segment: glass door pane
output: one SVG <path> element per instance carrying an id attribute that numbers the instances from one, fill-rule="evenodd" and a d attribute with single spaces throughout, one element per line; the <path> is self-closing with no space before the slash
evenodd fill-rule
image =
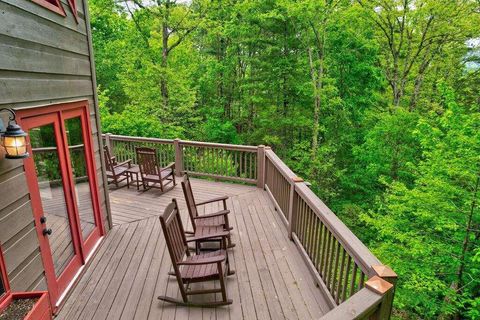
<path id="1" fill-rule="evenodd" d="M 72 238 L 72 231 L 66 201 L 64 189 L 64 183 L 61 171 L 57 142 L 55 138 L 54 123 L 30 129 L 29 134 L 38 184 L 41 202 L 43 210 L 43 215 L 46 219 L 45 230 L 51 229 L 52 233 L 48 237 L 53 260 L 56 278 L 58 278 L 75 256 L 75 250 Z"/>
<path id="2" fill-rule="evenodd" d="M 65 127 L 70 158 L 74 183 L 76 200 L 79 214 L 83 240 L 86 240 L 87 238 L 96 227 L 92 196 L 90 188 L 90 181 L 87 168 L 87 162 L 85 156 L 85 145 L 83 140 L 82 123 L 80 117 L 70 118 L 65 120 Z"/>

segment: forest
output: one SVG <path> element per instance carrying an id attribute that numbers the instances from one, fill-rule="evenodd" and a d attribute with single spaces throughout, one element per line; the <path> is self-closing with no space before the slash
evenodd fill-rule
<path id="1" fill-rule="evenodd" d="M 393 319 L 480 319 L 480 2 L 475 0 L 160 0 L 89 0 L 103 132 L 135 136 L 186 139 L 237 144 L 268 145 L 300 176 L 312 184 L 312 189 L 384 263 L 389 265 L 398 273 L 399 279 L 394 305 Z"/>

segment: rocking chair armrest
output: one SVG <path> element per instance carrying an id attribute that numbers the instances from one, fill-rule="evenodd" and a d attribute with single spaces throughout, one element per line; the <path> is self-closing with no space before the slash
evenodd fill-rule
<path id="1" fill-rule="evenodd" d="M 230 213 L 230 210 L 222 210 L 215 213 L 208 214 L 194 217 L 195 220 L 199 219 L 212 218 L 210 217 L 224 216 Z"/>
<path id="2" fill-rule="evenodd" d="M 162 168 L 161 168 L 160 172 L 170 169 L 175 169 L 175 162 L 173 162 L 169 163 L 166 167 Z"/>
<path id="3" fill-rule="evenodd" d="M 215 202 L 224 201 L 228 199 L 230 197 L 226 196 L 221 196 L 216 198 L 215 198 L 201 202 L 196 204 L 196 206 L 199 206 Z"/>
<path id="4" fill-rule="evenodd" d="M 183 261 L 178 263 L 178 265 L 198 265 L 211 264 L 218 263 L 222 262 L 226 260 L 226 256 L 224 254 L 216 256 L 200 259 L 192 261 Z"/>
<path id="5" fill-rule="evenodd" d="M 199 241 L 204 240 L 208 240 L 218 238 L 224 238 L 224 240 L 226 239 L 229 234 L 229 231 L 222 231 L 224 232 L 219 232 L 205 235 L 199 236 L 187 237 L 186 240 L 188 242 Z"/>
<path id="6" fill-rule="evenodd" d="M 125 161 L 120 163 L 115 164 L 114 167 L 116 167 L 128 165 L 129 169 L 131 166 L 131 161 L 133 160 L 129 159 Z"/>

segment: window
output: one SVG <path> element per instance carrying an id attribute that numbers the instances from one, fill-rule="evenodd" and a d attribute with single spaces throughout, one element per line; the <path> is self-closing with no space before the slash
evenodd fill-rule
<path id="1" fill-rule="evenodd" d="M 66 16 L 66 14 L 61 4 L 60 0 L 31 0 L 34 2 L 46 8 L 63 16 Z"/>

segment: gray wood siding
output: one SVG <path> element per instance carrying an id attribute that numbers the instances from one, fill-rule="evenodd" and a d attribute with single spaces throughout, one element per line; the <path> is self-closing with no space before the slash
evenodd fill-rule
<path id="1" fill-rule="evenodd" d="M 90 107 L 90 113 L 101 208 L 105 228 L 109 230 L 108 194 L 104 189 L 103 156 L 100 152 L 101 146 L 97 102 L 95 94 L 94 64 L 89 41 L 90 33 L 84 0 L 77 0 L 78 24 L 74 19 L 66 0 L 62 0 L 67 17 L 63 17 L 29 0 L 0 0 L 0 108 L 7 107 L 16 109 L 37 108 L 57 103 L 88 100 Z M 0 242 L 4 252 L 9 279 L 13 290 L 21 290 L 46 289 L 44 270 L 35 229 L 29 193 L 22 161 L 4 159 L 3 151 L 0 151 Z M 0 114 L 0 117 L 6 125 L 6 114 Z"/>

